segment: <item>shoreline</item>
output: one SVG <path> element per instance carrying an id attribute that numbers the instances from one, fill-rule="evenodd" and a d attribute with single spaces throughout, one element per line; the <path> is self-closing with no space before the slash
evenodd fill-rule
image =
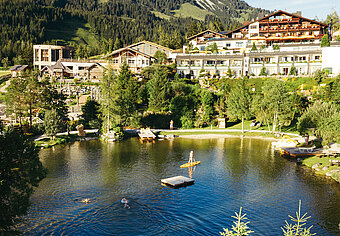
<path id="1" fill-rule="evenodd" d="M 278 138 L 271 137 L 258 135 L 254 136 L 240 135 L 222 134 L 218 134 L 209 133 L 205 134 L 186 134 L 177 134 L 178 137 L 175 138 L 184 138 L 199 139 L 203 139 L 222 138 L 251 138 L 260 139 L 273 140 L 278 140 Z"/>

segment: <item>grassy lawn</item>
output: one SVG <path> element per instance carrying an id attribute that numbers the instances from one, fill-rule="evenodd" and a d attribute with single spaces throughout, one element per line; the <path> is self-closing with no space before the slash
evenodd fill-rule
<path id="1" fill-rule="evenodd" d="M 329 161 L 332 160 L 336 159 L 339 160 L 339 155 L 337 158 L 331 157 L 323 157 L 321 158 L 316 156 L 312 156 L 312 157 L 305 158 L 302 163 L 303 164 L 311 168 L 314 165 L 317 163 L 321 164 L 319 168 L 321 170 L 319 171 L 314 172 L 321 175 L 325 175 L 326 173 L 336 169 L 340 169 L 340 167 L 335 165 L 331 166 Z M 336 173 L 338 174 L 335 173 L 331 175 L 332 178 L 339 182 L 340 182 L 340 172 Z M 322 170 L 323 166 L 324 168 L 325 166 L 329 166 L 328 170 Z"/>
<path id="2" fill-rule="evenodd" d="M 174 13 L 176 17 L 191 17 L 195 19 L 203 21 L 205 20 L 205 16 L 209 14 L 212 15 L 209 11 L 201 9 L 200 8 L 189 3 L 186 3 L 182 4 L 179 10 L 174 10 L 173 13 Z"/>

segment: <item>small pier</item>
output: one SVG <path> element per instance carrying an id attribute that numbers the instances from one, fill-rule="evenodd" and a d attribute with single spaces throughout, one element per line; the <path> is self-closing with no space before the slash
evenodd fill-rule
<path id="1" fill-rule="evenodd" d="M 161 182 L 162 184 L 167 185 L 173 187 L 178 187 L 190 185 L 194 184 L 194 179 L 188 178 L 189 177 L 179 176 L 174 176 L 176 177 L 165 178 L 167 179 L 162 179 Z"/>
<path id="2" fill-rule="evenodd" d="M 142 128 L 138 133 L 139 139 L 142 141 L 151 141 L 155 139 L 156 137 L 156 136 L 149 128 L 145 129 Z"/>

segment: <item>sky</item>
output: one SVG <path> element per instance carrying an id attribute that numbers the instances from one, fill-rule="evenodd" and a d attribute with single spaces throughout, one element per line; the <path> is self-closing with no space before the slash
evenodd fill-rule
<path id="1" fill-rule="evenodd" d="M 325 20 L 328 14 L 329 14 L 335 10 L 340 17 L 340 0 L 243 0 L 250 5 L 254 7 L 264 8 L 270 10 L 281 10 L 286 11 L 290 13 L 293 13 L 297 11 L 302 11 L 302 16 L 311 19 L 317 19 L 321 21 Z"/>

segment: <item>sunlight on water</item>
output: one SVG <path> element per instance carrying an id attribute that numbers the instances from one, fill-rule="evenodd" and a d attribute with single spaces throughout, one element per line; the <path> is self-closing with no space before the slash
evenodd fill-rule
<path id="1" fill-rule="evenodd" d="M 40 155 L 44 165 L 49 169 L 48 177 L 43 180 L 31 199 L 32 204 L 29 212 L 18 226 L 21 231 L 27 235 L 182 235 L 216 235 L 226 227 L 230 228 L 232 224 L 232 215 L 242 206 L 250 222 L 249 227 L 259 235 L 282 235 L 281 227 L 297 209 L 299 200 L 302 199 L 302 210 L 312 216 L 309 223 L 313 225 L 313 231 L 319 235 L 335 235 L 340 233 L 337 226 L 340 220 L 340 186 L 332 181 L 313 175 L 310 171 L 282 158 L 272 150 L 270 141 L 246 138 L 192 139 L 165 140 L 152 143 L 140 144 L 136 138 L 119 143 L 102 143 L 98 141 L 79 142 L 40 151 Z M 176 189 L 162 186 L 159 180 L 177 175 L 190 176 L 196 180 L 194 185 Z M 187 161 L 190 150 L 194 150 L 195 158 L 202 163 L 190 169 L 178 167 Z M 125 208 L 121 201 L 123 197 L 127 198 L 129 207 Z"/>

